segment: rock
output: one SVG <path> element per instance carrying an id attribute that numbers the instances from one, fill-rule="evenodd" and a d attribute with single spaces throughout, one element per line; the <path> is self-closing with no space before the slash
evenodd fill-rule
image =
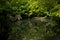
<path id="1" fill-rule="evenodd" d="M 47 19 L 44 17 L 33 17 L 32 20 L 36 20 L 45 21 Z"/>
<path id="2" fill-rule="evenodd" d="M 13 22 L 19 21 L 23 18 L 19 15 L 9 15 L 7 16 L 9 20 Z"/>

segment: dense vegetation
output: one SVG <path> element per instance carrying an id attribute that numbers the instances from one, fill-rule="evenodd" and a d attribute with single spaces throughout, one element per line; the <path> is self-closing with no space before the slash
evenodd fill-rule
<path id="1" fill-rule="evenodd" d="M 46 40 L 49 40 L 50 37 L 50 40 L 51 40 L 51 38 L 53 38 L 53 37 L 60 37 L 60 34 L 59 34 L 60 33 L 60 27 L 59 27 L 60 25 L 59 25 L 60 23 L 59 22 L 60 22 L 60 0 L 0 0 L 0 29 L 1 31 L 0 31 L 1 38 L 2 40 L 7 39 L 8 37 L 10 37 L 10 40 L 14 40 L 14 38 L 13 37 L 15 37 L 11 35 L 11 33 L 16 36 L 17 39 L 16 40 L 18 40 L 21 39 L 22 40 L 22 38 L 20 38 L 25 35 L 27 38 L 26 40 L 29 40 L 30 37 L 32 36 L 32 37 L 35 36 L 37 38 L 38 35 L 39 34 L 40 29 L 42 29 L 41 31 L 42 31 L 41 34 L 44 32 L 45 33 L 45 35 L 43 34 L 44 37 L 42 39 L 35 39 L 35 40 L 45 40 L 46 39 Z M 48 31 L 49 30 L 49 33 L 48 34 L 46 33 L 46 30 L 44 30 L 40 27 L 40 25 L 35 26 L 35 25 L 33 26 L 34 22 L 32 22 L 29 24 L 29 21 L 26 21 L 27 23 L 23 24 L 23 25 L 19 25 L 19 26 L 18 25 L 15 27 L 14 25 L 18 24 L 19 23 L 19 21 L 21 21 L 26 19 L 33 18 L 34 19 L 33 17 L 44 17 L 47 18 L 49 20 L 43 21 L 44 23 L 43 24 L 40 21 L 38 21 L 38 24 L 40 24 L 41 23 L 43 26 L 42 27 L 45 29 L 46 26 Z M 19 35 L 16 35 L 15 32 L 17 29 L 16 27 L 20 28 L 20 30 L 19 31 L 22 31 L 20 32 L 22 34 L 19 36 Z M 37 33 L 34 32 L 34 27 L 37 27 L 35 29 L 38 30 Z M 29 31 L 30 29 L 29 28 L 31 26 L 31 36 L 30 36 L 29 32 L 30 33 L 30 31 Z M 8 35 L 9 32 L 10 36 Z M 32 34 L 34 34 L 34 35 L 32 36 Z M 20 26 L 22 26 L 21 28 Z M 37 34 L 36 36 L 35 34 Z M 10 37 L 10 36 L 12 36 L 12 37 Z M 41 37 L 40 35 L 39 37 Z M 13 39 L 11 39 L 11 38 L 13 38 Z M 16 21 L 16 24 L 15 24 Z M 25 27 L 28 26 L 28 27 Z M 23 19 L 21 20 L 21 19 Z M 12 24 L 12 23 L 14 23 Z M 23 27 L 23 29 L 22 28 Z M 26 31 L 26 30 L 28 30 Z M 18 32 L 17 32 L 19 34 Z M 27 34 L 27 33 L 29 33 Z M 51 33 L 49 34 L 49 33 Z M 47 37 L 46 36 L 47 35 Z M 37 22 L 37 21 L 36 21 Z M 47 22 L 46 21 L 47 21 Z M 18 22 L 18 23 L 17 22 Z M 23 23 L 23 22 L 22 22 Z M 46 22 L 46 23 L 45 22 Z M 33 27 L 32 27 L 33 26 Z M 40 28 L 39 27 L 40 27 Z M 16 29 L 15 28 L 16 28 Z M 33 30 L 33 31 L 32 30 Z M 28 31 L 28 32 L 27 31 Z M 32 32 L 33 32 L 33 33 Z M 26 35 L 25 34 L 26 34 Z M 17 37 L 18 36 L 18 37 Z M 21 37 L 20 36 L 21 36 Z M 29 37 L 29 38 L 28 38 Z M 46 38 L 45 38 L 46 37 Z M 43 39 L 44 38 L 44 39 Z"/>

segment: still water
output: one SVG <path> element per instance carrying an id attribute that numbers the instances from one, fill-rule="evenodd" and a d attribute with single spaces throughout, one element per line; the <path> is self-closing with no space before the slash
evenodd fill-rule
<path id="1" fill-rule="evenodd" d="M 9 32 L 9 36 L 8 40 L 54 40 L 52 39 L 57 40 L 55 38 L 55 34 L 52 30 L 52 28 L 56 25 L 55 21 L 49 20 L 50 21 L 46 20 L 42 20 L 44 21 L 38 20 L 21 20 L 23 21 L 15 22 L 10 23 L 11 28 L 10 26 L 11 31 Z"/>

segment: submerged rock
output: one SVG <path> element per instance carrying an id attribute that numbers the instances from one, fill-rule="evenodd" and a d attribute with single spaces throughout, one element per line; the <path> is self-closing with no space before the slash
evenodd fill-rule
<path id="1" fill-rule="evenodd" d="M 7 15 L 8 19 L 9 20 L 13 22 L 16 22 L 21 20 L 23 18 L 19 15 Z"/>

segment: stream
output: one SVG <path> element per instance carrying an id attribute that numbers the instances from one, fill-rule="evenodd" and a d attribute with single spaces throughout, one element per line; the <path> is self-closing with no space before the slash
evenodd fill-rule
<path id="1" fill-rule="evenodd" d="M 8 40 L 60 40 L 57 36 L 56 38 L 56 33 L 53 32 L 52 28 L 55 27 L 56 23 L 55 21 L 49 20 L 42 20 L 44 21 L 38 20 L 21 20 L 23 21 L 14 22 L 10 23 L 11 27 L 10 26 L 11 32 L 10 30 Z"/>

